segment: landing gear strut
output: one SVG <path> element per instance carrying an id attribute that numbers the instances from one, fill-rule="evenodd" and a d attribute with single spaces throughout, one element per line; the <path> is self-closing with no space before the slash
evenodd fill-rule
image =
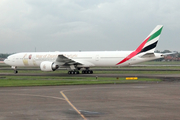
<path id="1" fill-rule="evenodd" d="M 91 70 L 88 69 L 90 68 L 86 68 L 86 70 L 82 70 L 82 74 L 93 74 L 93 71 Z"/>
<path id="2" fill-rule="evenodd" d="M 76 70 L 74 66 L 70 66 L 71 70 L 67 72 L 69 73 L 67 74 L 80 74 L 79 70 L 82 68 L 76 68 Z M 82 70 L 82 74 L 93 74 L 93 70 L 89 70 L 88 66 L 87 68 L 84 69 L 86 70 Z"/>
<path id="3" fill-rule="evenodd" d="M 18 73 L 17 66 L 13 66 L 10 68 L 14 69 L 14 74 L 17 74 Z"/>
<path id="4" fill-rule="evenodd" d="M 79 74 L 79 73 L 78 69 L 73 65 L 70 65 L 70 69 L 72 70 L 68 71 L 68 74 Z"/>

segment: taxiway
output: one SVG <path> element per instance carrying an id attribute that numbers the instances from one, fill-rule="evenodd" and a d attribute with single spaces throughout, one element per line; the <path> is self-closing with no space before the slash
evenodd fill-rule
<path id="1" fill-rule="evenodd" d="M 130 120 L 136 119 L 141 120 L 164 119 L 162 120 L 176 119 L 180 118 L 179 110 L 180 112 L 180 82 L 162 82 L 160 83 L 150 83 L 122 84 L 100 85 L 85 85 L 63 86 L 55 86 L 33 87 L 0 87 L 0 120 L 21 120 L 25 119 L 32 120 L 51 120 L 49 119 L 58 120 L 97 120 L 107 120 L 112 119 L 117 120 L 121 119 Z M 73 105 L 84 117 L 84 118 L 68 103 L 68 99 Z M 60 93 L 62 92 L 68 98 L 66 98 Z"/>

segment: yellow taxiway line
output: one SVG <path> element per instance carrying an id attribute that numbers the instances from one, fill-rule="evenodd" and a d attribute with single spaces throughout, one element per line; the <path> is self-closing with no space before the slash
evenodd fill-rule
<path id="1" fill-rule="evenodd" d="M 74 110 L 85 120 L 87 120 L 87 118 L 82 114 L 81 113 L 69 100 L 63 92 L 64 91 L 60 91 L 60 92 L 65 99 Z"/>

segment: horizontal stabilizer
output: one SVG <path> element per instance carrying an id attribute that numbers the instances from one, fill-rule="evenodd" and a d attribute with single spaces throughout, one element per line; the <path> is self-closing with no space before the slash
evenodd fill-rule
<path id="1" fill-rule="evenodd" d="M 177 52 L 170 52 L 172 53 L 167 53 L 161 54 L 164 56 L 173 55 L 179 53 Z"/>
<path id="2" fill-rule="evenodd" d="M 142 54 L 141 58 L 145 58 L 154 57 L 156 55 L 153 53 L 147 53 L 143 55 Z"/>

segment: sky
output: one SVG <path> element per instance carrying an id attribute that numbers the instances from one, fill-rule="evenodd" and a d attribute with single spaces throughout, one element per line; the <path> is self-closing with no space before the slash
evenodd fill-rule
<path id="1" fill-rule="evenodd" d="M 180 0 L 0 0 L 0 53 L 32 52 L 37 51 L 37 52 L 62 51 L 98 51 L 135 50 L 156 26 L 157 25 L 164 25 L 158 44 L 156 49 L 161 51 L 165 50 L 180 51 L 180 42 L 179 38 L 180 34 Z"/>

